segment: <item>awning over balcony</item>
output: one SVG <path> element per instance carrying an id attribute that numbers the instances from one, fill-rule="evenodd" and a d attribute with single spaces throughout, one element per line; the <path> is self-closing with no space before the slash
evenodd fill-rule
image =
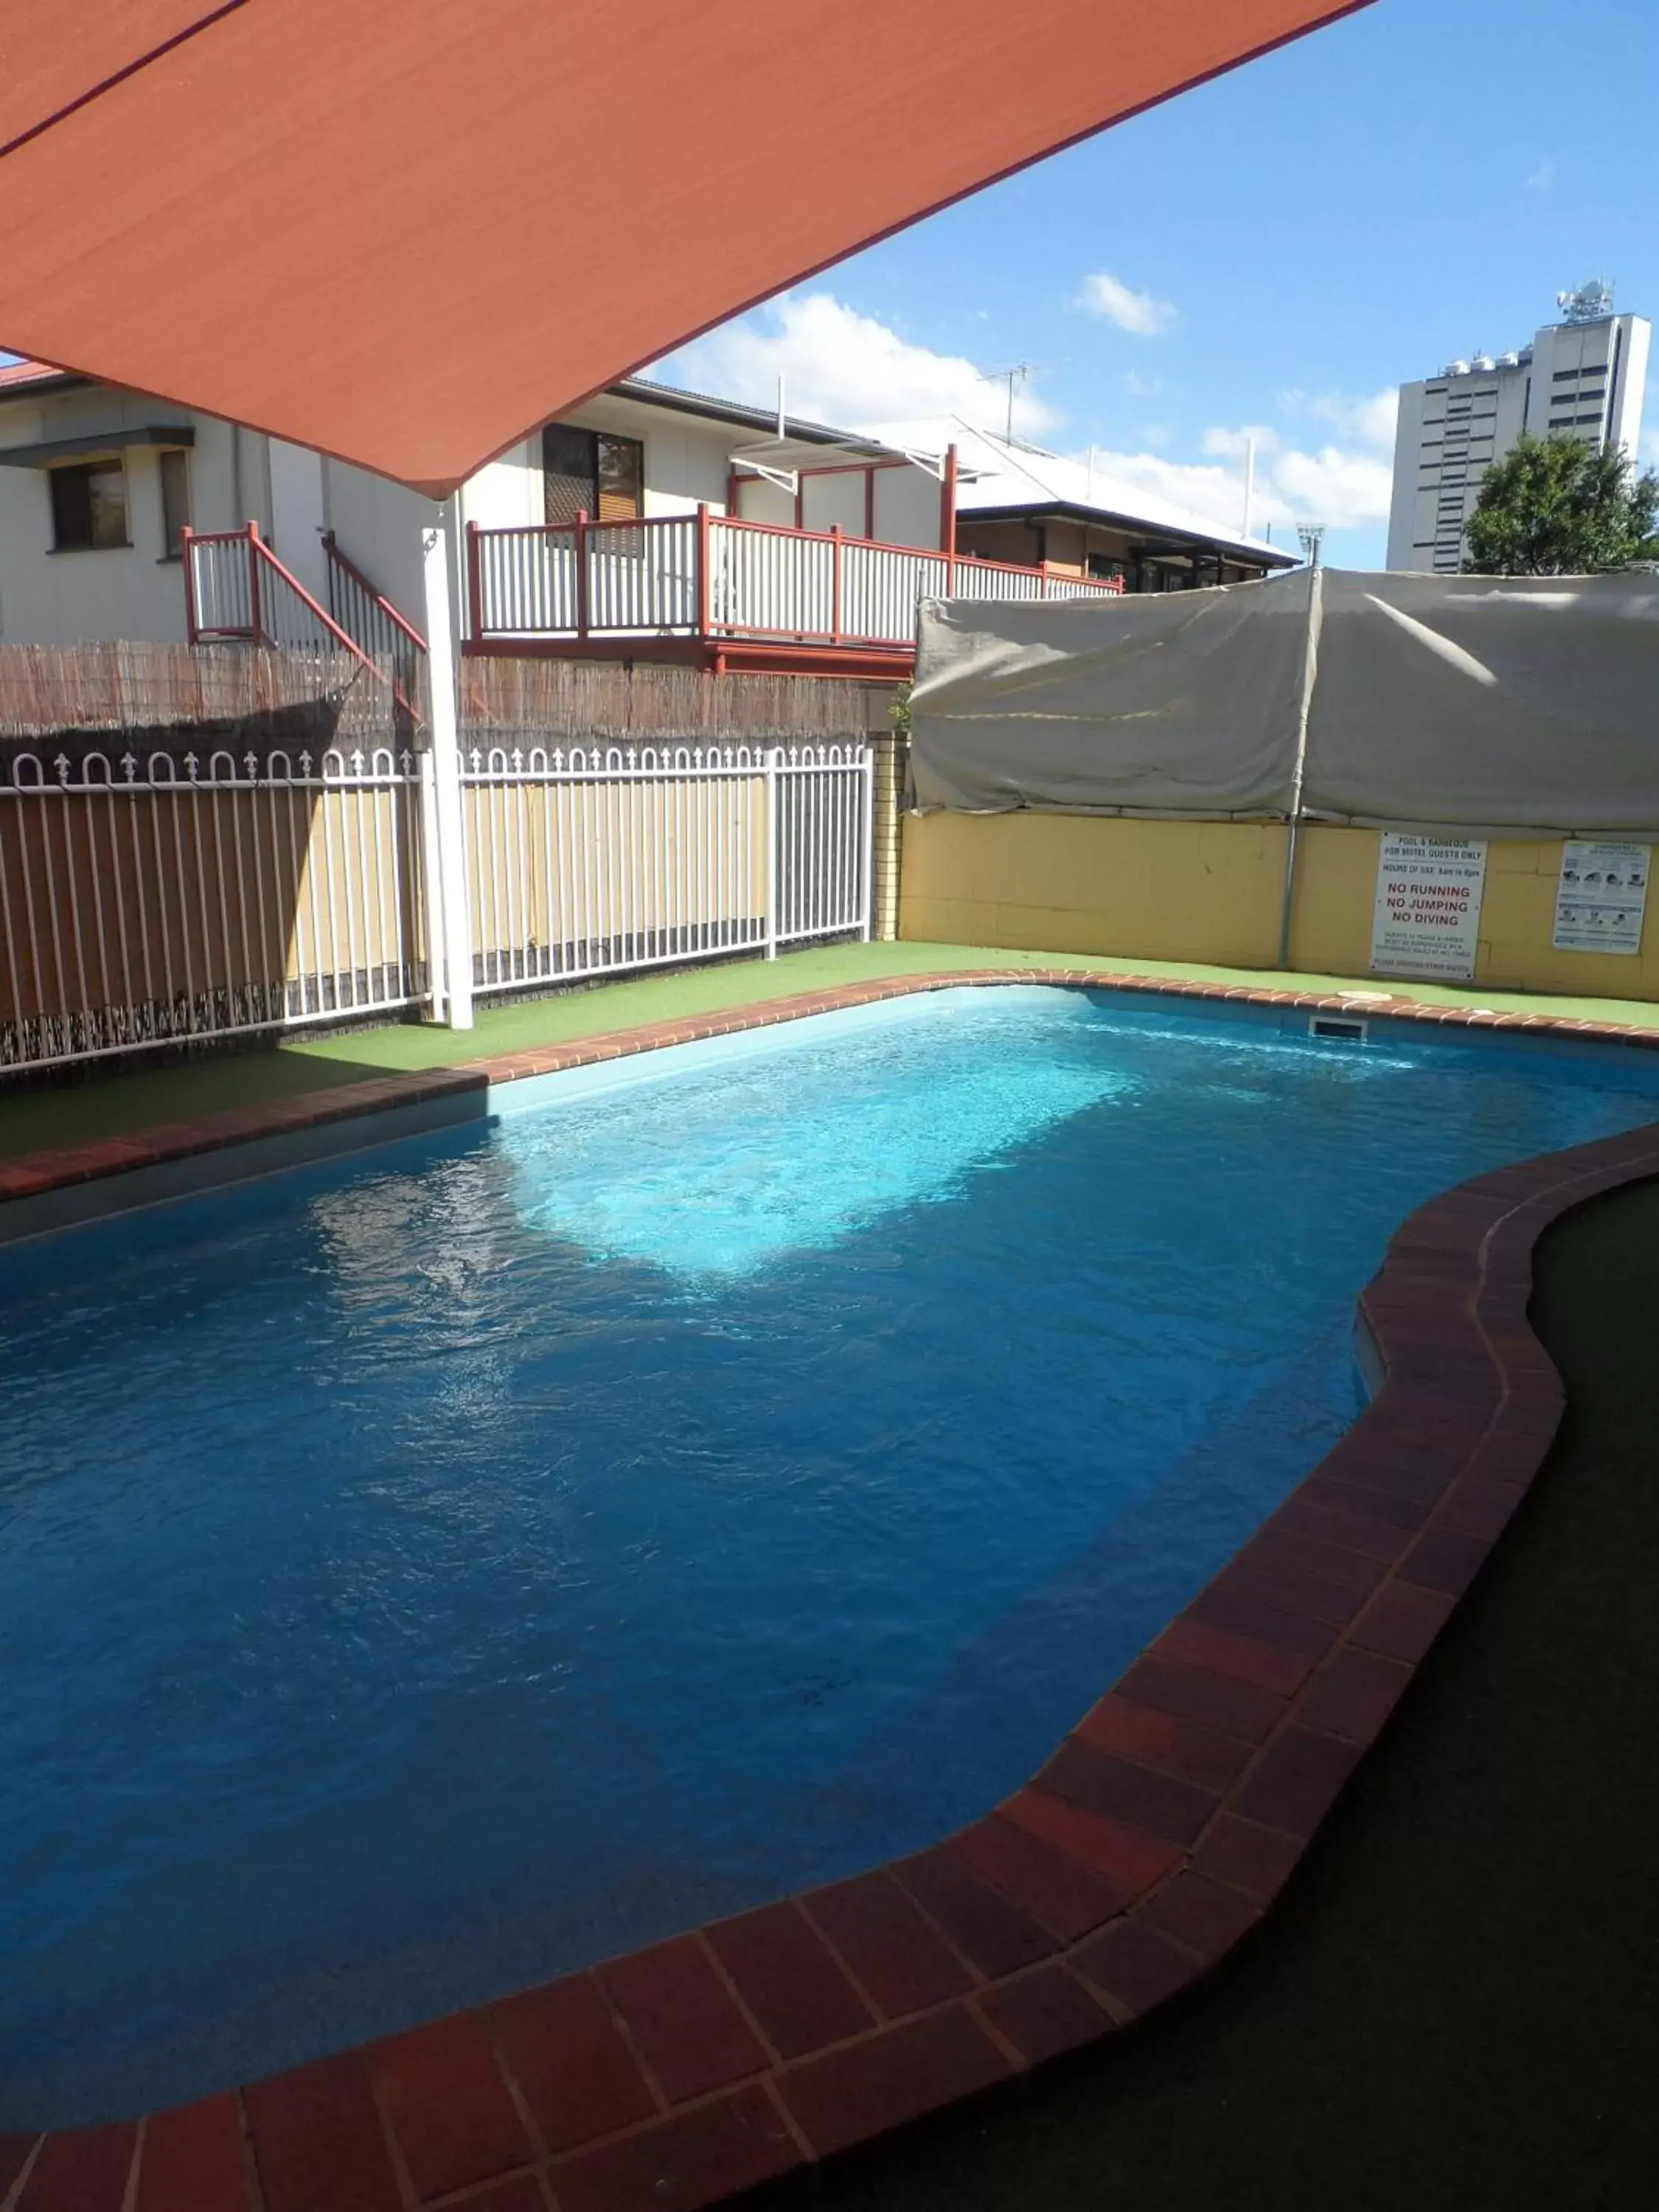
<path id="1" fill-rule="evenodd" d="M 644 0 L 626 16 L 586 0 L 9 0 L 0 46 L 0 343 L 106 380 L 272 431 L 442 495 L 535 424 L 740 308 L 999 176 L 1367 2 L 1364 0 Z M 732 58 L 757 51 L 792 56 L 811 80 L 801 98 L 750 102 L 730 126 Z"/>

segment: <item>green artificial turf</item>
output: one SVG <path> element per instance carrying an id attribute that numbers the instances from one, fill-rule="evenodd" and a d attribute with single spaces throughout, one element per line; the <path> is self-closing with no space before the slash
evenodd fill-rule
<path id="1" fill-rule="evenodd" d="M 1213 1978 L 1145 2026 L 999 2094 L 755 2197 L 753 2212 L 1589 2212 L 1652 2203 L 1659 2195 L 1659 1184 L 1600 1200 L 1556 1227 L 1541 1248 L 1534 1321 L 1566 1376 L 1571 1410 L 1546 1470 L 1315 1850 L 1269 1918 Z"/>
<path id="2" fill-rule="evenodd" d="M 1485 992 L 1429 985 L 1384 986 L 1361 979 L 1227 969 L 1184 963 L 907 943 L 838 945 L 786 955 L 774 963 L 753 960 L 650 973 L 617 983 L 481 1008 L 471 1032 L 413 1022 L 307 1036 L 109 1076 L 94 1066 L 46 1088 L 9 1082 L 0 1088 L 0 1157 L 130 1132 L 228 1107 L 239 1107 L 403 1070 L 428 1068 L 864 979 L 950 969 L 1065 965 L 1174 978 L 1323 991 L 1392 988 L 1423 1001 L 1659 1025 L 1659 1005 Z"/>

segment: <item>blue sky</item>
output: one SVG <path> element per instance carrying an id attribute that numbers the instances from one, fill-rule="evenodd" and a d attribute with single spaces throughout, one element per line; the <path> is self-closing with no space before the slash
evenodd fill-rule
<path id="1" fill-rule="evenodd" d="M 1516 346 L 1553 315 L 1555 293 L 1599 274 L 1616 281 L 1620 307 L 1659 318 L 1659 191 L 1653 165 L 1652 97 L 1659 83 L 1659 4 L 1628 0 L 1377 0 L 1370 9 L 1029 171 L 839 266 L 658 366 L 678 380 L 769 402 L 783 368 L 791 410 L 852 425 L 956 408 L 1000 424 L 1006 392 L 974 374 L 1024 359 L 1042 365 L 1024 386 L 1018 425 L 1058 451 L 1098 449 L 1101 466 L 1237 521 L 1244 432 L 1258 438 L 1256 525 L 1288 541 L 1298 519 L 1329 524 L 1327 558 L 1345 566 L 1382 563 L 1395 387 L 1459 356 Z M 1645 458 L 1659 461 L 1659 393 L 1650 392 Z"/>

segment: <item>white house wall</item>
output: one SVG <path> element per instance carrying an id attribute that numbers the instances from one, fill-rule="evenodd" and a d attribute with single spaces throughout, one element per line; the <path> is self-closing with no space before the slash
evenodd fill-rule
<path id="1" fill-rule="evenodd" d="M 848 535 L 864 538 L 866 528 L 866 499 L 867 477 L 864 470 L 820 474 L 804 472 L 800 478 L 800 511 L 802 527 L 824 532 L 837 526 Z"/>
<path id="2" fill-rule="evenodd" d="M 741 519 L 775 526 L 793 527 L 795 520 L 795 502 L 793 495 L 781 486 L 761 477 L 744 477 L 738 485 L 738 511 Z"/>
<path id="3" fill-rule="evenodd" d="M 187 422 L 196 433 L 190 464 L 192 526 L 200 531 L 229 530 L 255 520 L 286 565 L 326 605 L 322 531 L 333 529 L 341 549 L 409 618 L 423 624 L 421 532 L 439 510 L 419 494 L 361 469 L 136 393 L 98 386 L 0 403 L 0 447 L 109 433 Z M 125 447 L 131 548 L 54 553 L 47 477 L 44 469 L 0 467 L 0 640 L 51 643 L 106 638 L 183 639 L 186 632 L 183 579 L 178 561 L 163 561 L 157 448 Z M 715 513 L 726 512 L 732 453 L 764 434 L 607 395 L 570 410 L 559 419 L 643 441 L 647 516 L 687 514 L 705 501 Z M 540 524 L 544 511 L 539 431 L 477 473 L 459 492 L 460 518 L 486 529 Z M 938 545 L 939 487 L 922 471 L 890 467 L 874 474 L 874 535 L 889 544 Z M 803 501 L 807 526 L 865 533 L 865 475 L 805 476 Z M 793 497 L 762 479 L 744 480 L 738 510 L 748 518 L 787 526 L 797 520 Z M 456 576 L 456 605 L 465 606 L 463 578 Z"/>
<path id="4" fill-rule="evenodd" d="M 327 581 L 322 535 L 329 526 L 325 497 L 325 459 L 313 449 L 271 438 L 265 442 L 270 489 L 270 541 L 279 560 L 320 605 L 327 604 Z"/>
<path id="5" fill-rule="evenodd" d="M 874 482 L 874 538 L 880 543 L 936 550 L 941 545 L 942 489 L 939 481 L 924 471 L 913 467 L 878 469 Z"/>
<path id="6" fill-rule="evenodd" d="M 50 485 L 43 468 L 0 466 L 0 642 L 69 643 L 88 638 L 185 639 L 185 618 L 180 563 L 165 556 L 158 447 L 140 446 L 124 448 L 130 546 L 58 552 L 53 549 Z M 237 520 L 232 426 L 140 395 L 94 387 L 0 404 L 0 448 L 110 433 L 112 447 L 118 447 L 120 434 L 155 425 L 190 425 L 196 434 L 189 463 L 192 516 L 198 529 L 229 527 Z"/>
<path id="7" fill-rule="evenodd" d="M 406 487 L 343 462 L 331 461 L 325 465 L 325 490 L 327 521 L 342 550 L 416 627 L 424 626 L 422 532 L 441 512 L 435 503 Z"/>

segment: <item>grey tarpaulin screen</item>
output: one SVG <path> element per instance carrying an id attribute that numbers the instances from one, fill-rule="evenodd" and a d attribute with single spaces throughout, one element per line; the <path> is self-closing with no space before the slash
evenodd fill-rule
<path id="1" fill-rule="evenodd" d="M 1303 813 L 1315 820 L 1488 834 L 1659 833 L 1659 579 L 1644 574 L 1589 579 L 1452 578 L 1326 571 L 1308 729 Z M 957 602 L 924 609 L 913 716 L 914 776 L 918 803 L 975 811 L 1016 807 L 1202 815 L 1286 812 L 1304 653 L 1310 645 L 1307 573 L 1260 583 L 1158 597 L 1006 607 Z"/>
<path id="2" fill-rule="evenodd" d="M 1283 813 L 1290 805 L 1308 620 L 1308 572 L 1296 572 L 1281 580 L 1196 592 L 1032 603 L 926 602 L 921 611 L 918 675 L 912 699 L 912 770 L 921 805 L 995 812 L 1026 806 L 1074 811 L 1209 815 Z"/>

